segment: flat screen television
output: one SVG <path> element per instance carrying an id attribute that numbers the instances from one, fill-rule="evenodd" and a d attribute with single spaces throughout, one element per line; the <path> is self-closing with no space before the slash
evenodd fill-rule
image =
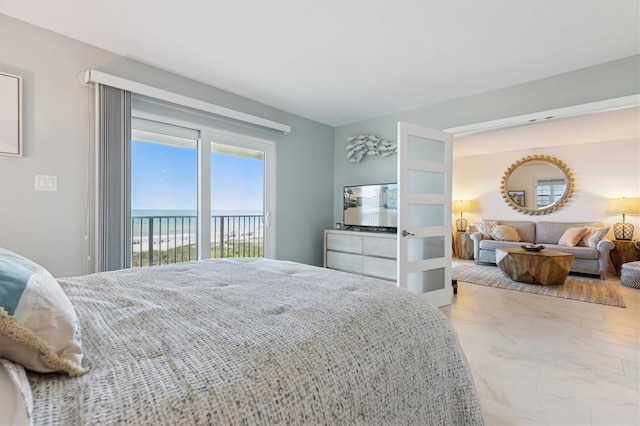
<path id="1" fill-rule="evenodd" d="M 397 227 L 397 202 L 398 196 L 396 183 L 387 183 L 385 184 L 357 185 L 344 187 L 343 198 L 343 222 L 345 227 L 374 228 L 387 231 L 396 231 Z"/>

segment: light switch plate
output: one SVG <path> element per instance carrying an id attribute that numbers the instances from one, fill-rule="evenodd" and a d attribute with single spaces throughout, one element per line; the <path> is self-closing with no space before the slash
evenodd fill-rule
<path id="1" fill-rule="evenodd" d="M 57 176 L 35 175 L 35 191 L 46 191 L 57 192 Z"/>

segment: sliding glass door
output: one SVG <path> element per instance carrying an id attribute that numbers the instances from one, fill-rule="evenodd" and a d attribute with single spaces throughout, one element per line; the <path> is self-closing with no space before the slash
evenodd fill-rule
<path id="1" fill-rule="evenodd" d="M 205 129 L 193 129 L 134 117 L 132 121 L 131 165 L 131 203 L 132 267 L 140 267 L 219 257 L 273 257 L 273 227 L 270 221 L 272 217 L 275 191 L 275 149 L 272 143 Z"/>

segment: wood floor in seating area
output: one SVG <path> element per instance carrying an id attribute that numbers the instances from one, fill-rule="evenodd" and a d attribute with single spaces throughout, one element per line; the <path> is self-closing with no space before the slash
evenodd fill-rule
<path id="1" fill-rule="evenodd" d="M 619 286 L 627 308 L 621 308 L 459 282 L 458 294 L 454 296 L 451 305 L 440 309 L 449 319 L 458 336 L 471 368 L 481 401 L 487 425 L 640 425 L 640 290 Z M 611 272 L 606 279 L 619 282 L 619 278 Z M 454 265 L 473 262 L 454 259 Z"/>

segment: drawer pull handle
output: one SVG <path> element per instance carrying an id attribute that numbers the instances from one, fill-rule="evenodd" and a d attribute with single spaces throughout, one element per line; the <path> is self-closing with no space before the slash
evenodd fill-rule
<path id="1" fill-rule="evenodd" d="M 416 234 L 408 232 L 405 230 L 402 231 L 402 236 L 404 237 L 409 236 L 413 236 Z"/>

